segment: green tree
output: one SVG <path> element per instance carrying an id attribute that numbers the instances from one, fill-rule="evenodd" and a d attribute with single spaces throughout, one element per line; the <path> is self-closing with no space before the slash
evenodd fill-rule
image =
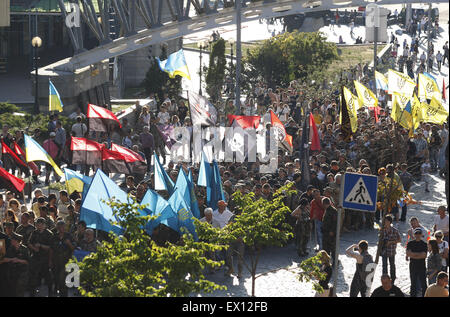
<path id="1" fill-rule="evenodd" d="M 229 244 L 241 239 L 248 249 L 248 256 L 244 258 L 243 254 L 237 254 L 241 258 L 245 267 L 250 273 L 252 277 L 252 296 L 255 296 L 255 283 L 257 278 L 264 274 L 257 275 L 257 269 L 261 253 L 264 248 L 270 246 L 283 246 L 293 236 L 292 231 L 292 227 L 286 223 L 286 214 L 290 212 L 290 208 L 284 205 L 283 200 L 286 195 L 294 194 L 296 191 L 291 189 L 292 183 L 281 188 L 274 194 L 273 199 L 269 201 L 261 198 L 255 201 L 253 192 L 243 195 L 239 190 L 233 194 L 233 200 L 237 207 L 239 215 L 235 216 L 234 220 L 222 229 L 217 229 L 203 223 L 197 222 L 197 230 L 200 237 L 213 243 L 222 244 Z"/>
<path id="2" fill-rule="evenodd" d="M 262 45 L 254 49 L 250 50 L 245 60 L 248 68 L 253 71 L 257 71 L 259 77 L 261 78 L 272 87 L 279 85 L 287 86 L 289 82 L 295 79 L 305 79 L 310 73 L 324 69 L 334 60 L 338 58 L 337 48 L 335 44 L 327 42 L 325 37 L 319 32 L 309 32 L 307 33 L 295 31 L 290 33 L 285 33 L 264 41 Z"/>
<path id="3" fill-rule="evenodd" d="M 226 67 L 225 48 L 225 40 L 222 38 L 212 44 L 212 48 L 209 61 L 209 66 L 207 69 L 205 80 L 206 84 L 206 90 L 212 102 L 217 102 L 221 96 L 221 93 L 224 82 L 225 72 Z"/>
<path id="4" fill-rule="evenodd" d="M 326 274 L 320 271 L 320 267 L 321 261 L 319 254 L 315 256 L 307 259 L 301 262 L 300 265 L 301 272 L 299 273 L 298 278 L 300 282 L 311 282 L 314 290 L 320 293 L 324 291 L 322 287 L 319 283 L 320 280 L 324 280 L 326 278 Z"/>
<path id="5" fill-rule="evenodd" d="M 204 242 L 195 242 L 189 234 L 184 234 L 178 244 L 168 243 L 164 246 L 158 246 L 144 230 L 145 224 L 152 218 L 148 216 L 141 216 L 139 212 L 140 206 L 136 203 L 131 204 L 110 202 L 115 216 L 122 220 L 116 223 L 125 230 L 124 236 L 110 235 L 111 242 L 103 242 L 96 252 L 89 255 L 81 262 L 77 262 L 80 268 L 80 291 L 83 296 L 95 297 L 114 296 L 152 297 L 157 296 L 185 296 L 192 293 L 207 292 L 225 288 L 206 279 L 203 273 L 206 269 L 216 267 L 221 264 L 205 257 L 206 252 L 213 252 L 223 249 L 223 247 Z"/>
<path id="6" fill-rule="evenodd" d="M 142 84 L 147 94 L 154 93 L 160 103 L 164 100 L 164 93 L 166 93 L 170 96 L 178 96 L 181 92 L 181 76 L 175 76 L 175 78 L 170 78 L 168 74 L 161 70 L 155 57 L 150 55 L 148 56 L 151 61 L 150 69 L 147 71 L 146 76 Z M 161 54 L 159 57 L 161 61 L 167 59 L 167 50 L 165 45 L 161 45 Z"/>

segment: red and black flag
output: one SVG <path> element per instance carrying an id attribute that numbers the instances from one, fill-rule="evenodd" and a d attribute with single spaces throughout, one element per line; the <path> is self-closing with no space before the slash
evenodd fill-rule
<path id="1" fill-rule="evenodd" d="M 341 111 L 340 115 L 341 117 L 340 130 L 343 135 L 343 138 L 346 143 L 350 142 L 353 134 L 351 124 L 350 117 L 348 111 L 348 109 L 344 95 L 343 85 L 341 88 L 341 93 L 340 98 L 341 102 L 340 111 Z"/>
<path id="2" fill-rule="evenodd" d="M 15 152 L 11 150 L 2 139 L 1 142 L 3 159 L 4 163 L 5 161 L 9 162 L 5 164 L 11 166 L 15 165 L 19 167 L 26 168 L 28 168 L 27 164 L 18 157 Z"/>
<path id="3" fill-rule="evenodd" d="M 26 155 L 22 148 L 14 141 L 13 142 L 14 151 L 20 159 L 24 162 L 26 162 Z M 40 171 L 38 167 L 35 162 L 31 161 L 27 163 L 28 167 L 32 170 L 34 175 L 40 175 Z"/>
<path id="4" fill-rule="evenodd" d="M 87 115 L 89 125 L 89 129 L 93 131 L 106 132 L 112 132 L 117 127 L 122 128 L 121 124 L 117 118 L 112 112 L 105 108 L 90 104 L 88 104 Z"/>
<path id="5" fill-rule="evenodd" d="M 25 184 L 25 182 L 21 179 L 11 174 L 1 167 L 0 168 L 0 188 L 2 188 L 18 193 L 22 192 L 24 188 Z"/>
<path id="6" fill-rule="evenodd" d="M 83 164 L 90 165 L 101 166 L 102 162 L 102 149 L 104 145 L 91 140 L 85 139 L 87 138 L 82 138 L 72 137 L 71 142 L 72 160 L 72 164 Z"/>
<path id="7" fill-rule="evenodd" d="M 124 158 L 131 172 L 131 173 L 138 174 L 145 174 L 147 171 L 147 165 L 146 160 L 142 156 L 135 152 L 125 147 L 112 143 L 111 146 L 111 150 L 117 152 L 119 152 Z"/>
<path id="8" fill-rule="evenodd" d="M 108 148 L 104 147 L 102 149 L 102 156 L 103 170 L 108 173 L 115 173 L 130 174 L 130 171 L 125 161 L 125 159 L 123 155 L 119 152 L 107 149 Z"/>

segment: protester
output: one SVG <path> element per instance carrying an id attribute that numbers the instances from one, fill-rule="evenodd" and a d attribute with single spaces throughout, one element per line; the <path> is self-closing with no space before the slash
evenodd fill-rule
<path id="1" fill-rule="evenodd" d="M 366 280 L 367 276 L 370 272 L 366 269 L 368 264 L 373 263 L 372 256 L 368 252 L 368 245 L 367 241 L 363 240 L 356 244 L 352 244 L 346 251 L 346 255 L 356 259 L 356 269 L 350 288 L 350 297 L 357 297 L 359 293 L 362 297 L 366 297 L 367 285 Z M 358 250 L 358 253 L 354 252 Z"/>
<path id="2" fill-rule="evenodd" d="M 393 282 L 388 274 L 383 274 L 381 277 L 381 286 L 377 288 L 372 292 L 371 297 L 405 297 L 404 293 L 396 286 L 393 283 Z"/>
<path id="3" fill-rule="evenodd" d="M 414 231 L 415 240 L 409 241 L 407 245 L 406 256 L 409 258 L 410 264 L 409 263 L 411 287 L 410 294 L 411 297 L 415 297 L 419 294 L 422 298 L 424 295 L 427 287 L 426 278 L 426 265 L 425 260 L 427 257 L 427 252 L 428 250 L 427 245 L 422 239 L 422 232 L 418 227 Z M 420 288 L 421 293 L 417 292 Z"/>
<path id="4" fill-rule="evenodd" d="M 424 297 L 449 297 L 449 292 L 447 288 L 448 284 L 448 274 L 445 272 L 440 272 L 437 276 L 437 282 L 429 286 L 426 291 Z"/>

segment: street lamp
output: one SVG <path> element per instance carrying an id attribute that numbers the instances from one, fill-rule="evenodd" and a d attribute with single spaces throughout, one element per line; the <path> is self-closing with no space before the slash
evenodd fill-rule
<path id="1" fill-rule="evenodd" d="M 199 95 L 202 95 L 202 90 L 201 86 L 202 82 L 202 50 L 206 48 L 207 46 L 205 42 L 206 41 L 201 41 L 197 43 L 197 47 L 198 46 L 200 52 L 199 57 L 200 61 L 199 72 L 199 83 L 200 81 L 199 90 Z"/>
<path id="2" fill-rule="evenodd" d="M 42 46 L 42 41 L 40 37 L 36 36 L 32 39 L 31 43 L 34 49 L 33 50 L 33 56 L 35 71 L 35 101 L 34 110 L 35 114 L 39 114 L 38 93 L 38 58 L 39 60 L 38 53 L 38 48 Z"/>
<path id="3" fill-rule="evenodd" d="M 235 42 L 234 38 L 231 38 L 229 41 L 230 45 L 231 49 L 230 47 L 231 55 L 230 53 L 231 57 L 231 66 L 233 66 L 233 46 Z"/>

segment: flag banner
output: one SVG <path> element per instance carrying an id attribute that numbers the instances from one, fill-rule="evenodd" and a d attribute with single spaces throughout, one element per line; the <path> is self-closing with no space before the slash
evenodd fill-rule
<path id="1" fill-rule="evenodd" d="M 354 81 L 355 88 L 358 96 L 359 101 L 360 101 L 356 109 L 357 110 L 358 110 L 362 107 L 378 107 L 378 100 L 373 92 L 369 89 L 357 81 Z M 346 104 L 349 104 L 348 100 Z"/>
<path id="2" fill-rule="evenodd" d="M 260 116 L 241 116 L 228 114 L 229 125 L 231 126 L 233 123 L 233 121 L 237 122 L 243 129 L 254 128 L 254 129 L 258 129 L 261 118 Z"/>
<path id="3" fill-rule="evenodd" d="M 149 189 L 144 196 L 140 204 L 141 206 L 145 206 L 144 209 L 138 211 L 144 216 L 150 215 L 153 216 L 157 216 L 157 218 L 148 222 L 145 227 L 147 233 L 151 235 L 153 231 L 160 223 L 172 218 L 176 219 L 178 217 L 175 213 L 172 208 L 166 200 L 153 190 Z M 171 227 L 173 230 L 178 231 L 178 226 L 176 225 Z M 174 222 L 171 221 L 167 223 L 170 227 Z"/>
<path id="4" fill-rule="evenodd" d="M 11 163 L 15 163 L 18 167 L 28 168 L 28 166 L 17 156 L 15 152 L 13 152 L 4 142 L 2 138 L 1 142 L 3 158 L 3 160 L 8 159 L 9 159 Z"/>
<path id="5" fill-rule="evenodd" d="M 377 71 L 375 71 L 376 87 L 378 90 L 382 90 L 387 91 L 388 89 L 388 79 L 382 74 Z"/>
<path id="6" fill-rule="evenodd" d="M 83 200 L 80 212 L 80 220 L 85 221 L 88 228 L 96 229 L 108 232 L 112 232 L 119 235 L 123 233 L 123 229 L 117 225 L 110 224 L 110 221 L 118 221 L 119 219 L 113 214 L 113 210 L 107 203 L 114 198 L 115 202 L 122 203 L 132 203 L 125 192 L 121 190 L 119 186 L 104 173 L 101 169 L 97 169 L 95 174 Z"/>
<path id="7" fill-rule="evenodd" d="M 138 174 L 145 174 L 147 171 L 147 164 L 145 158 L 144 158 L 139 154 L 125 147 L 112 143 L 111 146 L 111 150 L 117 152 L 118 152 L 124 157 L 125 161 L 129 168 L 131 172 L 131 173 Z"/>
<path id="8" fill-rule="evenodd" d="M 346 107 L 346 112 L 350 121 L 350 124 L 352 133 L 356 133 L 358 125 L 357 114 L 357 110 L 360 106 L 361 100 L 352 94 L 351 91 L 344 86 L 343 89 L 344 98 Z"/>
<path id="9" fill-rule="evenodd" d="M 414 94 L 411 106 L 412 106 L 412 113 L 413 129 L 415 130 L 419 127 L 420 123 L 424 121 L 422 110 L 422 104 L 417 97 L 416 94 Z"/>
<path id="10" fill-rule="evenodd" d="M 66 168 L 64 168 L 65 179 L 65 183 L 67 190 L 68 193 L 70 194 L 76 191 L 79 193 L 83 193 L 87 188 L 92 181 L 92 178 L 88 176 L 82 174 L 76 171 Z"/>
<path id="11" fill-rule="evenodd" d="M 348 108 L 344 92 L 346 88 L 342 85 L 340 99 L 341 103 L 340 110 L 340 130 L 343 135 L 343 139 L 347 143 L 351 141 L 352 132 L 353 128 L 351 121 L 350 116 L 354 116 L 354 113 L 352 109 L 351 115 L 348 109 Z M 351 107 L 353 109 L 355 109 L 354 103 Z"/>
<path id="12" fill-rule="evenodd" d="M 178 191 L 184 199 L 189 209 L 196 218 L 200 218 L 200 212 L 197 201 L 193 186 L 191 186 L 190 182 L 182 167 L 180 168 L 175 186 L 175 191 Z"/>
<path id="13" fill-rule="evenodd" d="M 310 165 L 309 145 L 309 141 L 310 133 L 309 131 L 310 117 L 305 117 L 304 120 L 302 130 L 302 135 L 299 152 L 300 160 L 301 164 L 302 184 L 305 187 L 310 184 L 310 170 L 309 163 Z"/>
<path id="14" fill-rule="evenodd" d="M 159 132 L 167 147 L 170 149 L 173 147 L 171 146 L 177 142 L 171 138 L 171 136 L 173 133 L 174 127 L 171 125 L 165 124 L 167 125 L 160 124 L 158 124 L 156 125 Z"/>
<path id="15" fill-rule="evenodd" d="M 182 194 L 176 189 L 169 199 L 168 202 L 177 216 L 178 224 L 178 231 L 181 235 L 188 232 L 193 235 L 194 240 L 198 242 L 198 238 L 193 220 L 194 217 L 187 204 L 183 198 Z"/>
<path id="16" fill-rule="evenodd" d="M 22 148 L 15 142 L 17 141 L 13 141 L 14 152 L 16 153 L 23 162 L 26 162 L 26 158 L 25 160 L 26 155 Z M 33 162 L 28 162 L 27 164 L 30 169 L 32 169 L 34 175 L 40 175 L 40 171 L 37 165 Z"/>
<path id="17" fill-rule="evenodd" d="M 388 90 L 389 94 L 397 93 L 403 95 L 410 98 L 413 94 L 416 84 L 408 75 L 389 69 L 388 72 Z"/>
<path id="18" fill-rule="evenodd" d="M 292 136 L 288 134 L 287 133 L 284 125 L 279 119 L 273 111 L 271 110 L 270 112 L 271 124 L 274 129 L 275 127 L 276 135 L 278 139 L 280 147 L 284 147 L 286 149 L 290 152 L 293 152 Z"/>
<path id="19" fill-rule="evenodd" d="M 413 130 L 413 118 L 411 102 L 411 98 L 395 93 L 394 92 L 393 96 L 391 116 L 392 119 L 406 129 Z"/>
<path id="20" fill-rule="evenodd" d="M 24 134 L 25 145 L 26 157 L 27 162 L 34 161 L 42 161 L 46 162 L 51 165 L 54 169 L 54 170 L 61 178 L 64 174 L 61 170 L 56 164 L 48 153 L 33 139 L 29 136 Z"/>
<path id="21" fill-rule="evenodd" d="M 160 162 L 158 156 L 155 151 L 154 154 L 154 164 L 155 190 L 167 190 L 170 196 L 173 193 L 174 189 L 174 185 L 175 185 L 173 181 L 169 176 Z"/>
<path id="22" fill-rule="evenodd" d="M 212 173 L 211 177 L 211 181 L 208 188 L 207 189 L 207 206 L 213 208 L 213 210 L 217 209 L 217 204 L 219 200 L 224 200 L 225 202 L 225 196 L 223 190 L 221 178 L 217 162 L 214 159 L 213 164 Z"/>
<path id="23" fill-rule="evenodd" d="M 317 127 L 314 120 L 312 113 L 310 113 L 309 119 L 310 133 L 310 137 L 311 143 L 310 150 L 313 151 L 321 151 L 320 140 L 318 133 Z"/>
<path id="24" fill-rule="evenodd" d="M 193 125 L 215 126 L 217 119 L 217 111 L 215 107 L 206 98 L 195 93 L 191 91 L 188 92 L 190 110 L 191 118 Z"/>
<path id="25" fill-rule="evenodd" d="M 199 169 L 199 173 L 197 181 L 197 185 L 200 186 L 206 187 L 210 187 L 211 179 L 212 172 L 210 163 L 208 161 L 206 156 L 204 152 L 202 150 L 201 157 L 201 161 Z"/>
<path id="26" fill-rule="evenodd" d="M 88 165 L 101 166 L 102 162 L 102 149 L 104 145 L 88 139 L 83 138 L 71 137 L 72 164 L 84 164 Z"/>
<path id="27" fill-rule="evenodd" d="M 418 98 L 423 101 L 427 100 L 431 100 L 434 96 L 439 102 L 441 98 L 441 93 L 437 84 L 435 80 L 429 76 L 419 73 L 418 80 Z"/>
<path id="28" fill-rule="evenodd" d="M 25 182 L 21 179 L 11 174 L 1 167 L 0 168 L 0 188 L 1 188 L 12 191 L 16 193 L 18 193 L 22 192 L 25 186 Z"/>
<path id="29" fill-rule="evenodd" d="M 422 114 L 424 121 L 424 122 L 438 124 L 442 124 L 447 121 L 448 116 L 449 114 L 440 101 L 441 100 L 437 100 L 435 96 L 433 96 L 430 103 L 429 104 L 425 103 L 422 103 Z"/>
<path id="30" fill-rule="evenodd" d="M 114 129 L 118 128 L 122 128 L 121 124 L 115 115 L 108 109 L 91 104 L 88 104 L 87 116 L 89 124 L 89 128 L 91 131 L 106 132 L 110 132 L 114 131 Z"/>
<path id="31" fill-rule="evenodd" d="M 60 96 L 53 83 L 49 79 L 49 112 L 53 111 L 57 111 L 62 112 L 63 110 L 63 104 L 61 100 Z"/>
<path id="32" fill-rule="evenodd" d="M 445 78 L 443 78 L 442 93 L 442 98 L 445 102 L 446 100 L 446 91 Z"/>
<path id="33" fill-rule="evenodd" d="M 103 170 L 107 173 L 131 174 L 130 173 L 130 172 L 123 156 L 120 152 L 113 151 L 108 149 L 104 146 L 102 149 L 102 162 Z"/>
<path id="34" fill-rule="evenodd" d="M 169 74 L 169 78 L 175 78 L 176 74 L 177 75 L 184 77 L 190 80 L 190 76 L 187 64 L 185 58 L 183 49 L 182 49 L 169 55 L 167 59 L 162 61 L 157 57 L 155 57 L 161 70 Z"/>

